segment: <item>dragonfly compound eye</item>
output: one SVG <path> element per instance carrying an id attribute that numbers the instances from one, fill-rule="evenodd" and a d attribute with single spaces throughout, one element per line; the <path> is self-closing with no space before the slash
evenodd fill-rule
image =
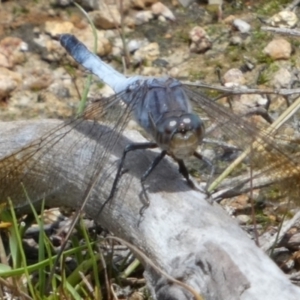
<path id="1" fill-rule="evenodd" d="M 166 126 L 164 130 L 166 134 L 172 134 L 177 127 L 177 123 L 178 124 L 176 120 L 172 120 L 168 121 L 168 125 L 167 123 Z"/>
<path id="2" fill-rule="evenodd" d="M 182 116 L 181 115 L 180 122 L 180 126 L 178 127 L 178 131 L 181 132 L 193 131 L 199 138 L 199 140 L 202 140 L 204 135 L 205 130 L 204 125 L 202 121 L 198 116 L 199 115 L 189 113 Z"/>

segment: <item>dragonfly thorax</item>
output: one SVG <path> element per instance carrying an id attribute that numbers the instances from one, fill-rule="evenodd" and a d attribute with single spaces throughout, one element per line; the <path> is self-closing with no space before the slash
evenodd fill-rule
<path id="1" fill-rule="evenodd" d="M 183 159 L 188 157 L 192 155 L 203 138 L 205 130 L 204 125 L 200 118 L 196 114 L 190 113 L 186 113 L 179 116 L 174 116 L 166 118 L 163 118 L 156 124 L 154 137 L 158 145 L 170 155 L 177 159 Z"/>

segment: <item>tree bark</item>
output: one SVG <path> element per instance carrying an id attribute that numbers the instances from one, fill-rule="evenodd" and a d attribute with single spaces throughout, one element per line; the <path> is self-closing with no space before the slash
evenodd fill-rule
<path id="1" fill-rule="evenodd" d="M 119 138 L 114 148 L 109 153 L 105 152 L 107 140 L 104 142 L 95 138 L 93 129 L 106 130 L 101 124 L 91 130 L 91 123 L 86 121 L 69 132 L 47 152 L 38 151 L 26 159 L 33 160 L 36 156 L 34 167 L 16 167 L 24 158 L 25 150 L 8 158 L 4 158 L 63 123 L 57 120 L 40 120 L 21 122 L 1 123 L 0 130 L 0 184 L 1 201 L 5 201 L 9 192 L 20 197 L 11 197 L 20 212 L 26 212 L 28 206 L 20 188 L 13 175 L 12 169 L 17 168 L 17 174 L 22 180 L 31 200 L 37 206 L 44 197 L 48 206 L 78 206 L 81 202 L 94 171 L 93 166 L 101 170 L 97 183 L 85 208 L 86 213 L 117 236 L 133 244 L 148 256 L 154 263 L 168 274 L 192 287 L 207 300 L 228 300 L 236 299 L 249 300 L 300 299 L 300 289 L 293 285 L 269 257 L 250 240 L 245 232 L 226 213 L 219 205 L 209 203 L 203 193 L 191 189 L 178 172 L 177 167 L 170 159 L 164 159 L 157 167 L 146 182 L 150 204 L 141 217 L 140 211 L 143 206 L 140 177 L 157 154 L 153 151 L 136 151 L 129 153 L 126 165 L 129 171 L 123 174 L 115 197 L 104 209 L 100 216 L 98 213 L 101 205 L 107 198 L 110 192 L 118 161 L 125 146 L 131 141 L 140 142 L 144 140 L 136 131 L 126 131 Z M 192 293 L 170 282 L 145 263 L 145 277 L 155 299 L 193 299 Z M 48 145 L 43 140 L 36 145 Z"/>

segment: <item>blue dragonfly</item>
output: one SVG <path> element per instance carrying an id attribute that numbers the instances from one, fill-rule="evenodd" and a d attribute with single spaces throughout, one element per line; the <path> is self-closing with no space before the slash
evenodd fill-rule
<path id="1" fill-rule="evenodd" d="M 24 204 L 24 187 L 29 193 L 30 198 L 34 202 L 65 188 L 62 184 L 61 176 L 67 178 L 69 174 L 59 174 L 45 179 L 36 185 L 40 172 L 46 172 L 43 168 L 55 168 L 55 162 L 48 163 L 47 158 L 48 151 L 54 147 L 64 147 L 64 137 L 71 131 L 75 129 L 80 131 L 82 124 L 94 118 L 95 122 L 90 122 L 90 134 L 101 146 L 100 155 L 97 159 L 97 165 L 87 164 L 78 174 L 78 180 L 88 182 L 83 198 L 87 201 L 91 194 L 95 184 L 104 184 L 107 177 L 107 169 L 114 170 L 116 174 L 109 195 L 104 195 L 105 203 L 114 197 L 121 176 L 124 171 L 124 164 L 128 153 L 138 149 L 148 149 L 159 148 L 161 151 L 141 176 L 142 189 L 147 201 L 147 195 L 144 183 L 146 179 L 166 155 L 172 157 L 179 166 L 179 171 L 191 186 L 194 187 L 184 161 L 193 156 L 205 162 L 209 165 L 212 174 L 214 170 L 213 164 L 196 150 L 206 136 L 204 123 L 203 119 L 213 120 L 217 125 L 217 131 L 221 131 L 220 142 L 230 140 L 240 149 L 245 149 L 256 139 L 265 151 L 253 151 L 250 158 L 256 161 L 270 161 L 264 168 L 264 173 L 288 173 L 289 168 L 294 168 L 298 165 L 274 140 L 267 132 L 247 121 L 246 117 L 236 115 L 229 109 L 212 100 L 200 91 L 199 87 L 189 84 L 185 84 L 175 79 L 168 77 L 150 77 L 138 76 L 126 77 L 115 70 L 86 48 L 74 35 L 64 34 L 60 36 L 60 43 L 77 62 L 113 89 L 115 93 L 113 96 L 96 101 L 87 107 L 83 114 L 63 123 L 58 127 L 53 127 L 42 137 L 0 160 L 1 169 L 0 173 L 1 191 L 2 199 L 13 198 L 16 208 Z M 114 150 L 115 144 L 131 118 L 135 119 L 149 138 L 149 142 L 143 143 L 131 143 L 124 149 L 117 167 L 107 164 L 107 158 Z M 97 154 L 100 146 L 95 145 L 91 149 L 90 142 L 90 136 L 83 134 L 81 139 L 69 147 L 78 149 L 78 160 Z M 37 180 L 27 179 L 28 172 L 35 175 Z M 248 178 L 237 184 L 242 185 L 249 181 Z M 282 165 L 290 166 L 283 170 Z M 100 124 L 96 121 L 101 120 Z"/>
<path id="2" fill-rule="evenodd" d="M 162 151 L 154 160 L 149 167 L 141 177 L 141 182 L 144 194 L 147 198 L 144 183 L 146 179 L 163 158 L 167 155 L 171 156 L 178 164 L 180 173 L 184 176 L 189 184 L 193 187 L 195 186 L 189 177 L 189 173 L 184 163 L 184 159 L 192 155 L 199 159 L 204 160 L 213 169 L 212 164 L 199 153 L 196 150 L 203 138 L 205 131 L 204 124 L 198 115 L 193 112 L 190 102 L 180 82 L 172 78 L 152 78 L 137 76 L 127 78 L 102 61 L 101 59 L 92 53 L 80 42 L 72 35 L 62 35 L 60 40 L 62 45 L 78 63 L 94 74 L 111 87 L 118 96 L 114 96 L 112 101 L 123 101 L 129 109 L 127 110 L 149 136 L 152 141 L 144 143 L 134 143 L 130 144 L 125 148 L 117 171 L 116 178 L 113 185 L 111 194 L 107 200 L 108 201 L 112 198 L 122 171 L 127 152 L 139 149 L 146 149 L 159 147 Z"/>
<path id="3" fill-rule="evenodd" d="M 122 171 L 127 152 L 139 149 L 160 148 L 161 151 L 141 177 L 141 182 L 144 195 L 147 195 L 144 185 L 145 180 L 166 155 L 170 156 L 178 163 L 179 171 L 191 186 L 195 187 L 189 176 L 184 160 L 192 156 L 204 161 L 210 168 L 210 177 L 214 172 L 214 165 L 196 150 L 205 136 L 205 126 L 198 113 L 209 119 L 215 120 L 218 124 L 217 128 L 222 128 L 222 134 L 228 139 L 236 141 L 237 148 L 242 149 L 252 143 L 255 138 L 259 138 L 261 144 L 272 146 L 273 152 L 277 153 L 281 160 L 291 162 L 290 158 L 284 155 L 282 149 L 277 148 L 272 138 L 262 130 L 247 121 L 245 117 L 235 115 L 229 110 L 215 102 L 202 93 L 197 86 L 182 83 L 174 78 L 166 77 L 159 78 L 153 77 L 134 76 L 127 78 L 105 63 L 97 56 L 90 52 L 75 36 L 64 34 L 60 39 L 62 45 L 75 60 L 87 70 L 94 74 L 113 89 L 115 94 L 108 102 L 112 104 L 121 101 L 125 102 L 126 110 L 125 115 L 136 120 L 139 125 L 147 134 L 151 142 L 129 144 L 124 150 L 117 172 L 116 178 L 112 187 L 111 193 L 106 202 L 112 198 Z M 260 160 L 262 155 L 254 153 L 251 158 Z M 101 99 L 98 103 L 99 107 L 94 109 L 97 111 L 104 105 Z M 249 179 L 247 179 L 241 184 L 245 184 Z"/>

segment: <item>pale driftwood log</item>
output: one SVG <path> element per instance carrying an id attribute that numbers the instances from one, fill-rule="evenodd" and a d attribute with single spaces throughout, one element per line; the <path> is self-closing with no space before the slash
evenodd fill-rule
<path id="1" fill-rule="evenodd" d="M 139 196 L 141 189 L 139 178 L 154 156 L 153 151 L 140 151 L 130 154 L 127 166 L 131 171 L 122 177 L 121 187 L 114 201 L 106 207 L 101 215 L 96 214 L 109 191 L 114 173 L 110 174 L 104 184 L 98 185 L 85 209 L 88 216 L 93 218 L 116 235 L 132 243 L 147 255 L 158 266 L 170 275 L 188 284 L 201 294 L 205 300 L 249 300 L 300 299 L 300 289 L 290 283 L 288 279 L 263 251 L 256 246 L 230 217 L 216 204 L 209 204 L 202 193 L 190 189 L 178 173 L 176 165 L 166 159 L 159 165 L 147 182 L 149 187 L 150 207 L 145 211 L 142 219 L 139 212 L 142 205 Z M 58 145 L 58 149 L 53 149 L 46 155 L 49 165 L 53 154 L 60 162 L 53 168 L 47 167 L 46 160 L 42 161 L 45 171 L 40 173 L 37 184 L 44 184 L 43 179 L 48 178 L 48 172 L 52 176 L 60 176 L 62 187 L 45 195 L 48 206 L 66 205 L 74 208 L 82 199 L 86 183 L 80 175 L 80 171 L 91 157 L 86 148 L 79 156 L 77 147 L 70 147 L 77 139 L 82 137 L 83 123 L 82 130 L 74 130 L 65 137 L 64 146 Z M 8 154 L 42 135 L 61 121 L 46 120 L 40 121 L 0 123 L 0 158 Z M 191 294 L 177 285 L 171 284 L 162 276 L 151 269 L 146 263 L 145 277 L 155 299 L 194 299 Z M 121 136 L 116 146 L 117 151 L 109 156 L 109 160 L 114 161 L 118 158 L 126 144 L 132 139 L 142 141 L 140 135 L 135 132 L 126 132 L 126 137 Z M 96 142 L 91 138 L 90 148 Z M 96 163 L 97 156 L 92 156 Z"/>
<path id="2" fill-rule="evenodd" d="M 271 27 L 267 26 L 263 26 L 262 25 L 261 30 L 268 31 L 279 34 L 294 36 L 299 37 L 300 35 L 300 31 L 296 29 L 285 28 Z"/>

